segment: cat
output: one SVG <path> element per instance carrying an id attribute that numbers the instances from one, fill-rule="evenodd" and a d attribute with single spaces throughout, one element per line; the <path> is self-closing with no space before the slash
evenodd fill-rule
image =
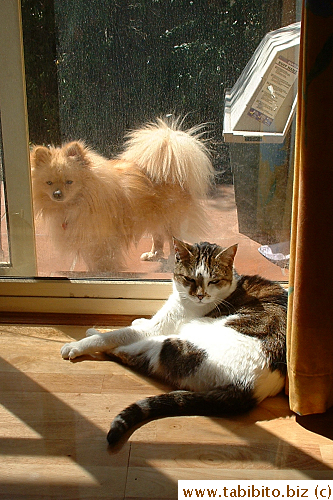
<path id="1" fill-rule="evenodd" d="M 174 238 L 175 261 L 173 281 L 173 292 L 162 308 L 150 319 L 137 319 L 129 326 L 118 330 L 101 333 L 94 329 L 87 330 L 87 338 L 63 345 L 61 352 L 64 359 L 73 359 L 80 355 L 98 352 L 106 352 L 124 363 L 149 375 L 157 377 L 174 386 L 177 390 L 138 401 L 122 411 L 113 421 L 107 437 L 110 445 L 114 446 L 135 427 L 147 420 L 168 416 L 187 415 L 229 416 L 246 412 L 267 397 L 277 395 L 284 387 L 286 371 L 286 339 L 287 292 L 279 284 L 258 276 L 238 275 L 233 265 L 237 244 L 226 248 L 207 242 L 189 244 Z"/>

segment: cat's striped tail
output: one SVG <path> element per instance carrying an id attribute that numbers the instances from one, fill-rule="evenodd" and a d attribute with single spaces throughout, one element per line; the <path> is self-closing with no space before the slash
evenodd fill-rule
<path id="1" fill-rule="evenodd" d="M 141 424 L 147 421 L 159 418 L 175 416 L 191 416 L 193 415 L 226 417 L 247 412 L 257 404 L 257 402 L 252 389 L 230 384 L 225 387 L 216 389 L 206 392 L 176 391 L 156 396 L 152 396 L 134 403 L 129 406 L 116 416 L 112 423 L 107 438 L 110 446 L 115 446 L 126 435 L 132 431 Z"/>

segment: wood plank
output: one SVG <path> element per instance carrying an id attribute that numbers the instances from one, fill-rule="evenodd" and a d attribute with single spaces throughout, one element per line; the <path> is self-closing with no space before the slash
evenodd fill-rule
<path id="1" fill-rule="evenodd" d="M 333 446 L 330 433 L 330 413 L 315 433 L 312 421 L 310 426 L 300 425 L 289 409 L 287 398 L 283 395 L 268 399 L 248 414 L 229 419 L 202 417 L 173 417 L 150 422 L 135 431 L 124 446 L 115 453 L 108 449 L 106 437 L 111 421 L 117 413 L 137 399 L 167 391 L 171 388 L 163 383 L 142 376 L 119 364 L 109 361 L 106 356 L 84 357 L 73 363 L 61 358 L 60 348 L 64 342 L 84 337 L 86 327 L 66 325 L 54 326 L 21 326 L 0 324 L 0 499 L 79 499 L 119 498 L 128 500 L 177 498 L 177 481 L 181 479 L 333 479 Z"/>

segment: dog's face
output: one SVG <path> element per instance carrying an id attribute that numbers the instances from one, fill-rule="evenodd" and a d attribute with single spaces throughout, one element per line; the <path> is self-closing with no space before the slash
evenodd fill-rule
<path id="1" fill-rule="evenodd" d="M 32 177 L 34 190 L 41 194 L 47 194 L 52 201 L 59 203 L 74 201 L 81 190 L 83 185 L 84 171 L 89 168 L 88 161 L 86 157 L 84 145 L 78 142 L 73 142 L 59 148 L 36 146 L 31 153 Z"/>

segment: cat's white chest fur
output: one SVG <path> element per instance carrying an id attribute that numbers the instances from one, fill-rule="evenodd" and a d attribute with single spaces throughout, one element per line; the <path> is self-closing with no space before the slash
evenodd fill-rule
<path id="1" fill-rule="evenodd" d="M 262 349 L 262 342 L 256 337 L 242 334 L 232 328 L 225 325 L 226 319 L 205 317 L 214 307 L 214 303 L 196 304 L 180 294 L 178 289 L 174 287 L 174 292 L 160 311 L 150 320 L 134 322 L 133 326 L 141 331 L 144 336 L 155 336 L 156 342 L 150 344 L 151 367 L 158 372 L 157 362 L 161 344 L 164 336 L 172 337 L 176 336 L 191 343 L 195 348 L 206 352 L 206 360 L 194 374 L 183 378 L 179 383 L 180 388 L 195 391 L 206 391 L 213 387 L 221 387 L 231 384 L 241 384 L 253 386 L 256 398 L 260 401 L 269 396 L 274 395 L 282 390 L 284 383 L 284 378 L 278 370 L 271 371 L 268 365 L 267 358 Z"/>

